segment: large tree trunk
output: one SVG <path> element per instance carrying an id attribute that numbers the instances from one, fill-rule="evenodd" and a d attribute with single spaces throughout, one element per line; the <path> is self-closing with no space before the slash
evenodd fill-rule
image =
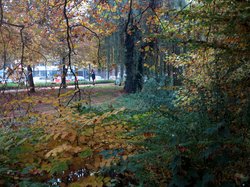
<path id="1" fill-rule="evenodd" d="M 33 79 L 32 69 L 30 65 L 29 64 L 27 68 L 28 74 L 28 82 L 31 94 L 32 93 L 36 92 L 35 91 L 35 87 Z"/>
<path id="2" fill-rule="evenodd" d="M 130 93 L 135 93 L 136 91 L 136 80 L 135 82 L 136 68 L 134 58 L 135 39 L 135 33 L 133 32 L 129 33 L 131 34 L 127 33 L 126 32 L 125 45 L 125 50 L 126 48 L 125 57 L 126 77 L 125 86 L 124 88 L 125 92 Z"/>
<path id="3" fill-rule="evenodd" d="M 137 34 L 138 35 L 136 26 L 133 26 L 132 32 L 130 34 L 126 32 L 125 44 L 125 48 L 126 50 L 125 55 L 125 59 L 126 75 L 125 88 L 124 88 L 127 93 L 133 93 L 141 91 L 141 90 L 143 86 L 143 72 L 144 56 L 144 52 L 140 52 L 138 53 L 139 48 L 138 50 L 135 46 L 136 39 L 138 38 Z M 137 54 L 136 56 L 136 52 L 137 50 Z M 143 45 L 142 48 L 144 47 Z"/>

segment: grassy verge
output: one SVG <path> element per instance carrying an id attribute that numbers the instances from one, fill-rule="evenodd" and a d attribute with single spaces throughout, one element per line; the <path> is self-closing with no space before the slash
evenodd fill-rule
<path id="1" fill-rule="evenodd" d="M 18 88 L 18 87 L 21 88 L 26 88 L 26 86 L 25 85 L 21 85 L 16 83 L 8 83 L 6 84 L 0 84 L 0 89 L 6 89 L 6 90 Z M 60 83 L 39 83 L 35 84 L 35 87 L 47 87 L 60 86 Z M 96 81 L 96 85 L 97 84 L 114 83 L 114 80 L 100 80 Z M 92 82 L 88 81 L 79 81 L 79 85 L 83 85 L 92 84 Z M 66 84 L 68 85 L 74 85 L 74 82 L 70 82 L 68 83 Z"/>

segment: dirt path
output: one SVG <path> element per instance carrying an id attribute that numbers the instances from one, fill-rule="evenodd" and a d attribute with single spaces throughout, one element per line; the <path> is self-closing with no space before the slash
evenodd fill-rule
<path id="1" fill-rule="evenodd" d="M 36 92 L 27 97 L 27 90 L 20 90 L 17 92 L 14 90 L 9 90 L 4 92 L 0 94 L 0 119 L 6 119 L 24 116 L 29 112 L 40 114 L 48 114 L 56 112 L 56 110 L 51 103 L 47 101 L 53 101 L 58 100 L 58 88 L 52 87 L 54 88 L 40 88 L 36 89 Z M 109 102 L 110 103 L 123 94 L 123 88 L 112 84 L 99 84 L 94 86 L 92 85 L 81 85 L 80 87 L 82 94 L 84 100 L 88 99 L 91 103 L 91 105 L 98 105 Z M 66 102 L 71 98 L 73 94 L 74 86 L 69 86 L 65 89 L 61 89 L 61 95 L 68 95 L 64 98 Z M 66 94 L 71 92 L 71 94 Z"/>

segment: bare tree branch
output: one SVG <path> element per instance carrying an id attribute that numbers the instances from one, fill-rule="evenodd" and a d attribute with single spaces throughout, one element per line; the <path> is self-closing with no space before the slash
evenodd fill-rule
<path id="1" fill-rule="evenodd" d="M 22 29 L 23 28 L 24 30 L 25 26 L 24 25 L 20 25 L 7 22 L 3 21 L 2 20 L 2 24 L 5 24 L 13 27 L 17 27 Z"/>
<path id="2" fill-rule="evenodd" d="M 163 30 L 166 30 L 166 26 L 165 28 L 161 20 L 155 11 L 152 7 L 150 7 L 152 11 L 160 23 Z"/>
<path id="3" fill-rule="evenodd" d="M 193 3 L 193 0 L 191 1 L 187 4 L 180 10 L 176 13 L 172 19 L 173 19 L 177 18 L 180 13 L 190 5 Z M 170 24 L 170 21 L 167 26 L 166 24 L 166 28 L 165 26 L 166 29 Z M 166 30 L 165 28 L 164 30 Z"/>
<path id="4" fill-rule="evenodd" d="M 174 19 L 185 9 L 194 2 L 192 1 L 194 0 L 192 0 L 184 6 L 181 10 L 179 10 L 173 18 Z"/>
<path id="5" fill-rule="evenodd" d="M 80 27 L 78 26 L 83 27 L 89 31 L 94 34 L 94 35 L 98 40 L 98 50 L 97 54 L 98 56 L 97 61 L 98 59 L 98 63 L 100 66 L 100 55 L 101 41 L 100 36 L 99 38 L 98 34 L 88 27 L 82 24 L 79 24 L 71 26 L 71 28 Z"/>
<path id="6" fill-rule="evenodd" d="M 2 0 L 0 0 L 0 28 L 2 26 L 3 22 L 3 7 Z"/>
<path id="7" fill-rule="evenodd" d="M 66 23 L 67 29 L 67 38 L 68 54 L 68 65 L 70 69 L 71 72 L 75 78 L 75 90 L 77 90 L 73 96 L 70 100 L 67 105 L 68 105 L 71 100 L 76 96 L 76 93 L 79 93 L 79 99 L 80 101 L 80 96 L 81 92 L 79 86 L 78 81 L 74 72 L 72 68 L 71 60 L 71 56 L 72 50 L 71 41 L 70 30 L 71 28 L 69 24 L 69 19 L 67 13 L 67 0 L 65 0 L 64 3 L 63 12 Z M 59 90 L 58 97 L 60 96 L 60 91 L 62 87 L 62 83 L 61 82 Z"/>
<path id="8" fill-rule="evenodd" d="M 132 13 L 133 9 L 132 11 L 133 0 L 130 0 L 130 5 L 128 17 L 125 27 L 125 31 L 127 34 L 128 30 L 128 27 L 131 20 Z"/>
<path id="9" fill-rule="evenodd" d="M 139 24 L 142 18 L 143 14 L 149 10 L 150 6 L 147 6 L 139 15 L 135 16 L 135 18 L 139 16 L 140 16 L 140 18 L 138 22 Z"/>
<path id="10" fill-rule="evenodd" d="M 25 47 L 31 51 L 36 53 L 40 55 L 41 57 L 42 55 L 42 57 L 45 61 L 45 63 L 47 63 L 47 59 L 45 55 L 38 51 L 30 48 L 29 46 L 25 44 Z"/>

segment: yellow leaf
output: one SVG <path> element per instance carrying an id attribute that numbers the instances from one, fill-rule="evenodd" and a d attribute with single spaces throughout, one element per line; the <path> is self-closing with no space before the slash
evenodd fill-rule
<path id="1" fill-rule="evenodd" d="M 70 152 L 76 153 L 80 152 L 82 149 L 79 147 L 74 147 L 70 145 L 66 144 L 64 144 L 59 146 L 58 146 L 50 151 L 44 156 L 47 158 L 49 158 L 51 156 L 55 157 L 56 156 L 60 153 L 65 152 L 63 151 L 68 152 L 72 153 Z"/>
<path id="2" fill-rule="evenodd" d="M 144 48 L 146 52 L 149 51 L 150 47 L 148 46 L 147 46 Z"/>
<path id="3" fill-rule="evenodd" d="M 61 134 L 62 133 L 58 133 L 54 135 L 53 139 L 56 140 Z"/>
<path id="4" fill-rule="evenodd" d="M 62 133 L 61 138 L 64 139 L 68 134 L 68 132 L 66 131 Z"/>
<path id="5" fill-rule="evenodd" d="M 116 6 L 114 6 L 111 10 L 112 12 L 116 12 Z"/>

